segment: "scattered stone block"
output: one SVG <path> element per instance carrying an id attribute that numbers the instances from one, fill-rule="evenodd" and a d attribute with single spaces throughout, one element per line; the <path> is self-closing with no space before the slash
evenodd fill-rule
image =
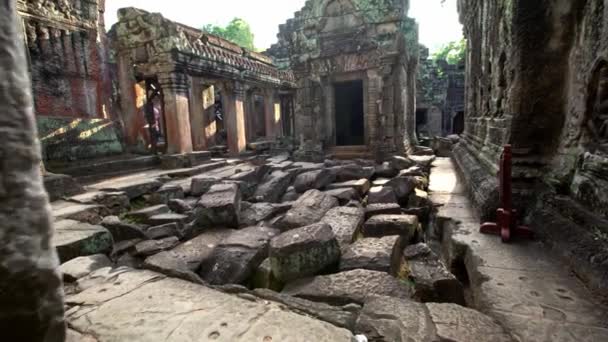
<path id="1" fill-rule="evenodd" d="M 430 207 L 432 206 L 432 202 L 430 201 L 428 193 L 426 191 L 416 188 L 415 191 L 410 194 L 408 200 L 408 206 L 413 207 Z"/>
<path id="2" fill-rule="evenodd" d="M 300 174 L 295 178 L 294 185 L 295 190 L 299 193 L 303 193 L 311 189 L 322 189 L 334 181 L 335 177 L 333 173 L 326 169 L 319 170 L 306 172 Z"/>
<path id="3" fill-rule="evenodd" d="M 321 220 L 323 222 L 329 224 L 337 240 L 341 250 L 342 250 L 354 240 L 356 234 L 361 228 L 364 222 L 364 213 L 363 209 L 356 207 L 336 207 L 329 210 Z"/>
<path id="4" fill-rule="evenodd" d="M 404 177 L 397 177 L 388 181 L 385 185 L 392 188 L 399 203 L 404 204 L 408 201 L 408 197 L 414 192 L 416 183 L 413 179 Z"/>
<path id="5" fill-rule="evenodd" d="M 390 161 L 393 167 L 400 171 L 403 170 L 407 169 L 416 165 L 416 162 L 411 159 L 407 157 L 401 156 L 393 156 Z"/>
<path id="6" fill-rule="evenodd" d="M 358 314 L 359 308 L 341 307 L 332 306 L 327 304 L 307 300 L 272 291 L 267 289 L 257 289 L 252 292 L 256 296 L 271 301 L 280 303 L 295 311 L 318 319 L 332 324 L 336 326 L 345 328 L 350 330 L 354 330 L 355 325 Z"/>
<path id="7" fill-rule="evenodd" d="M 180 228 L 184 226 L 189 218 L 189 216 L 180 214 L 172 213 L 163 214 L 155 215 L 147 219 L 145 222 L 151 226 L 157 226 L 169 224 L 176 223 Z"/>
<path id="8" fill-rule="evenodd" d="M 340 270 L 344 271 L 356 269 L 363 269 L 386 272 L 396 276 L 400 268 L 402 249 L 401 239 L 397 236 L 387 236 L 380 238 L 366 238 L 358 240 L 346 247 L 340 261 Z"/>
<path id="9" fill-rule="evenodd" d="M 452 303 L 465 305 L 464 292 L 463 286 L 454 275 L 450 273 L 439 257 L 424 244 L 419 244 L 406 247 L 403 256 L 404 261 L 401 272 L 401 276 L 407 276 L 412 282 L 413 294 L 413 298 L 425 302 Z"/>
<path id="10" fill-rule="evenodd" d="M 140 223 L 144 223 L 149 220 L 150 217 L 157 215 L 169 213 L 171 212 L 168 206 L 163 204 L 148 207 L 135 211 L 133 211 L 125 215 L 125 218 L 128 220 Z"/>
<path id="11" fill-rule="evenodd" d="M 174 199 L 169 200 L 167 204 L 171 211 L 175 212 L 179 214 L 184 214 L 193 210 L 193 206 L 185 200 L 176 198 Z"/>
<path id="12" fill-rule="evenodd" d="M 405 177 L 420 176 L 424 176 L 426 175 L 423 170 L 420 166 L 417 165 L 400 171 L 397 177 Z"/>
<path id="13" fill-rule="evenodd" d="M 369 204 L 384 203 L 398 203 L 397 198 L 395 192 L 392 187 L 386 186 L 377 186 L 370 189 L 367 198 L 367 202 L 369 206 Z"/>
<path id="14" fill-rule="evenodd" d="M 51 204 L 52 208 L 52 215 L 55 220 L 73 220 L 83 222 L 87 222 L 91 224 L 99 224 L 104 216 L 110 215 L 108 209 L 103 206 L 95 204 L 81 204 L 64 201 L 56 201 Z"/>
<path id="15" fill-rule="evenodd" d="M 142 262 L 142 267 L 147 269 L 167 275 L 167 276 L 177 278 L 196 283 L 201 284 L 203 283 L 202 279 L 195 273 L 188 269 L 187 264 L 181 259 L 177 258 L 169 251 L 164 251 L 148 257 Z"/>
<path id="16" fill-rule="evenodd" d="M 328 170 L 335 174 L 337 182 L 343 182 L 355 180 L 366 179 L 371 179 L 375 172 L 374 167 L 365 167 L 355 164 L 349 164 L 347 165 L 343 165 L 332 167 Z"/>
<path id="17" fill-rule="evenodd" d="M 183 338 L 205 341 L 214 340 L 235 342 L 266 341 L 352 341 L 353 334 L 347 330 L 300 313 L 295 313 L 284 305 L 268 300 L 262 300 L 252 295 L 246 298 L 221 292 L 205 286 L 169 277 L 147 270 L 135 270 L 129 269 L 123 272 L 114 272 L 111 279 L 104 280 L 75 295 L 67 297 L 66 301 L 72 309 L 66 315 L 66 319 L 70 326 L 79 331 L 85 331 L 101 341 L 158 341 L 160 336 L 175 340 Z"/>
<path id="18" fill-rule="evenodd" d="M 266 203 L 256 203 L 242 202 L 241 206 L 241 210 L 239 224 L 243 227 L 252 226 L 264 221 L 271 219 L 279 214 L 284 213 L 290 209 L 291 209 L 292 205 L 291 203 L 284 204 Z"/>
<path id="19" fill-rule="evenodd" d="M 281 202 L 293 202 L 297 200 L 301 195 L 302 194 L 297 193 L 294 187 L 292 186 L 290 186 L 287 190 L 285 194 L 283 196 L 281 200 Z"/>
<path id="20" fill-rule="evenodd" d="M 278 280 L 285 282 L 314 275 L 323 270 L 338 263 L 340 256 L 340 249 L 331 227 L 325 223 L 319 223 L 291 230 L 276 237 L 271 241 L 270 248 L 270 257 L 273 273 Z"/>
<path id="21" fill-rule="evenodd" d="M 206 194 L 202 196 L 196 207 L 196 226 L 209 227 L 217 226 L 224 227 L 233 227 L 235 228 L 239 226 L 239 217 L 241 206 L 241 194 L 237 184 L 217 184 L 212 186 Z"/>
<path id="22" fill-rule="evenodd" d="M 373 204 L 368 204 L 365 210 L 365 218 L 368 219 L 371 217 L 378 215 L 387 215 L 385 214 L 394 215 L 398 215 L 402 214 L 402 209 L 400 205 L 396 203 L 375 203 Z"/>
<path id="23" fill-rule="evenodd" d="M 123 192 L 115 192 L 93 191 L 74 196 L 69 199 L 70 201 L 83 204 L 97 204 L 105 206 L 111 214 L 119 214 L 129 209 L 130 205 L 130 201 L 127 195 Z"/>
<path id="24" fill-rule="evenodd" d="M 394 166 L 392 162 L 387 161 L 375 166 L 375 171 L 374 175 L 375 177 L 386 178 L 392 178 L 396 176 L 398 174 L 399 170 Z"/>
<path id="25" fill-rule="evenodd" d="M 410 241 L 415 238 L 420 228 L 417 216 L 407 215 L 376 215 L 367 220 L 364 225 L 361 232 L 363 237 L 381 237 L 393 235 L 399 235 L 403 237 L 404 241 Z"/>
<path id="26" fill-rule="evenodd" d="M 214 249 L 209 257 L 202 262 L 199 272 L 199 275 L 207 282 L 212 285 L 241 284 L 250 279 L 260 264 L 268 255 L 268 249 L 269 241 L 280 233 L 278 230 L 265 227 L 250 227 L 241 230 L 235 231 L 226 238 Z"/>
<path id="27" fill-rule="evenodd" d="M 174 236 L 166 238 L 157 240 L 149 240 L 141 242 L 134 246 L 134 256 L 142 256 L 146 257 L 160 252 L 162 251 L 169 250 L 175 247 L 179 244 L 179 239 Z"/>
<path id="28" fill-rule="evenodd" d="M 512 342 L 513 340 L 507 332 L 493 319 L 477 311 L 454 304 L 419 303 L 407 300 L 396 301 L 393 297 L 377 296 L 365 302 L 357 321 L 355 331 L 366 336 L 371 341 L 385 342 L 402 341 L 447 341 L 462 342 L 481 341 Z"/>
<path id="29" fill-rule="evenodd" d="M 97 255 L 84 256 L 73 259 L 61 265 L 59 269 L 62 274 L 65 281 L 68 282 L 73 282 L 85 276 L 98 269 L 106 267 L 111 267 L 112 263 L 106 255 L 102 254 L 95 254 Z"/>
<path id="30" fill-rule="evenodd" d="M 62 220 L 54 223 L 55 232 L 53 238 L 53 244 L 57 250 L 60 261 L 64 263 L 70 260 L 81 256 L 85 256 L 97 254 L 109 254 L 112 250 L 113 241 L 112 236 L 109 231 L 101 226 L 70 220 Z"/>
<path id="31" fill-rule="evenodd" d="M 365 179 L 354 180 L 338 183 L 334 183 L 327 186 L 326 189 L 330 190 L 348 188 L 353 188 L 358 191 L 359 195 L 364 196 L 368 192 L 371 187 L 371 184 L 369 180 L 364 178 Z"/>
<path id="32" fill-rule="evenodd" d="M 379 295 L 393 297 L 400 300 L 411 298 L 410 288 L 401 281 L 385 272 L 357 269 L 328 275 L 316 276 L 311 278 L 301 279 L 295 281 L 287 284 L 282 292 L 289 295 L 319 302 L 323 302 L 331 305 L 362 304 L 372 297 Z"/>
<path id="33" fill-rule="evenodd" d="M 214 185 L 223 181 L 219 178 L 215 177 L 203 176 L 199 176 L 197 177 L 193 177 L 191 181 L 190 194 L 192 196 L 200 196 L 204 194 Z"/>
<path id="34" fill-rule="evenodd" d="M 136 180 L 131 180 L 115 182 L 108 182 L 103 184 L 99 189 L 103 191 L 114 192 L 124 192 L 129 198 L 131 200 L 133 199 L 155 191 L 161 187 L 162 183 L 156 179 L 140 179 Z"/>
<path id="35" fill-rule="evenodd" d="M 127 240 L 138 239 L 146 239 L 147 237 L 142 228 L 137 225 L 123 222 L 116 216 L 107 216 L 102 220 L 101 225 L 108 230 L 111 234 L 113 238 L 114 242 L 118 242 Z"/>
<path id="36" fill-rule="evenodd" d="M 173 222 L 174 223 L 170 223 L 151 227 L 146 230 L 146 235 L 151 239 L 160 239 L 172 236 L 178 236 L 179 238 L 180 233 L 179 228 L 177 223 Z"/>
<path id="37" fill-rule="evenodd" d="M 317 190 L 309 190 L 300 197 L 297 201 L 293 203 L 293 206 L 277 224 L 279 229 L 286 230 L 306 226 L 320 221 L 323 216 L 332 208 L 338 205 L 337 199 L 322 192 Z"/>
<path id="38" fill-rule="evenodd" d="M 353 188 L 340 188 L 342 189 L 337 189 L 324 191 L 324 193 L 331 196 L 336 198 L 339 202 L 340 205 L 345 205 L 351 201 L 354 200 L 358 201 L 360 198 L 359 193 Z"/>
<path id="39" fill-rule="evenodd" d="M 274 171 L 265 178 L 262 184 L 259 185 L 256 190 L 253 197 L 258 202 L 266 202 L 275 203 L 279 201 L 285 193 L 287 189 L 290 185 L 293 178 L 293 174 L 288 172 L 278 171 Z"/>
<path id="40" fill-rule="evenodd" d="M 252 279 L 252 287 L 256 289 L 260 288 L 263 289 L 268 289 L 276 291 L 280 291 L 284 285 L 284 284 L 275 277 L 272 271 L 271 261 L 268 257 L 258 266 Z"/>
<path id="41" fill-rule="evenodd" d="M 181 186 L 176 185 L 166 184 L 149 196 L 149 203 L 154 204 L 167 204 L 170 200 L 175 199 L 182 199 L 185 197 L 184 192 Z"/>
<path id="42" fill-rule="evenodd" d="M 74 178 L 68 175 L 59 174 L 55 174 L 47 172 L 43 178 L 43 182 L 45 189 L 49 195 L 50 201 L 55 201 L 65 197 L 73 196 L 80 193 L 83 193 L 85 190 Z"/>

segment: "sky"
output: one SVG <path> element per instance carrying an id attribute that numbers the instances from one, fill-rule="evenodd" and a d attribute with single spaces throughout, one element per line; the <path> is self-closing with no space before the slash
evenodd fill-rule
<path id="1" fill-rule="evenodd" d="M 264 50 L 277 41 L 278 26 L 293 17 L 294 13 L 302 8 L 306 0 L 106 0 L 106 23 L 108 30 L 117 20 L 117 9 L 124 7 L 136 7 L 152 12 L 160 12 L 167 18 L 194 27 L 199 28 L 206 24 L 225 25 L 235 17 L 240 17 L 249 23 L 255 36 L 255 44 L 257 48 Z M 431 53 L 447 42 L 458 40 L 462 37 L 462 28 L 458 21 L 458 15 L 456 9 L 456 0 L 448 0 L 442 5 L 440 0 L 410 0 L 410 11 L 408 15 L 416 19 L 420 27 L 420 42 L 431 49 Z"/>

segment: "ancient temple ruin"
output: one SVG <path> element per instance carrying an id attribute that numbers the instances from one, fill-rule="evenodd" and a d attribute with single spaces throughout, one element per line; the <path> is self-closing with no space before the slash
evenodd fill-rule
<path id="1" fill-rule="evenodd" d="M 128 144 L 136 145 L 138 136 L 138 106 L 154 100 L 149 93 L 157 88 L 162 94 L 161 114 L 166 137 L 166 149 L 168 154 L 179 154 L 204 150 L 217 144 L 218 124 L 225 125 L 229 151 L 236 154 L 244 151 L 248 141 L 253 142 L 255 138 L 274 137 L 282 135 L 281 108 L 290 108 L 286 103 L 290 99 L 285 96 L 294 85 L 293 77 L 290 72 L 277 70 L 268 57 L 245 49 L 218 37 L 203 33 L 199 30 L 169 21 L 158 14 L 130 8 L 120 10 L 118 24 L 114 27 L 115 43 L 123 116 Z M 225 120 L 221 123 L 217 122 L 214 109 L 216 90 L 221 94 L 221 102 L 225 110 Z"/>
<path id="2" fill-rule="evenodd" d="M 415 123 L 411 120 L 415 101 L 415 72 L 418 60 L 417 28 L 414 21 L 407 17 L 410 1 L 398 0 L 366 1 L 334 0 L 310 0 L 296 15 L 280 28 L 279 42 L 268 51 L 276 61 L 292 70 L 296 82 L 295 109 L 295 136 L 300 142 L 300 153 L 302 157 L 314 158 L 333 148 L 338 153 L 342 147 L 358 146 L 378 157 L 413 150 L 415 143 Z"/>

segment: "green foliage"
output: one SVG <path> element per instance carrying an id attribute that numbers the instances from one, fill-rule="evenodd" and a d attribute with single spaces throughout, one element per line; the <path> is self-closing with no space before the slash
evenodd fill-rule
<path id="1" fill-rule="evenodd" d="M 457 64 L 465 59 L 466 47 L 466 41 L 464 38 L 459 41 L 454 41 L 446 44 L 440 49 L 431 56 L 434 61 L 442 60 L 446 60 L 450 64 Z"/>
<path id="2" fill-rule="evenodd" d="M 221 37 L 250 50 L 255 50 L 254 41 L 254 37 L 249 24 L 245 20 L 238 18 L 234 18 L 226 27 L 222 27 L 210 24 L 203 26 L 201 30 Z"/>

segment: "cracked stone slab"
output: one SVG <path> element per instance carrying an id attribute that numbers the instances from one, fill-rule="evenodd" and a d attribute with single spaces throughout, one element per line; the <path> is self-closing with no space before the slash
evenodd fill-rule
<path id="1" fill-rule="evenodd" d="M 113 241 L 112 236 L 108 230 L 100 226 L 90 224 L 71 220 L 63 220 L 54 223 L 55 233 L 53 237 L 53 244 L 56 249 L 61 261 L 65 262 L 78 257 L 97 254 L 108 254 L 112 251 Z"/>
<path id="2" fill-rule="evenodd" d="M 230 342 L 271 341 L 290 341 L 297 342 L 320 341 L 351 341 L 353 334 L 347 330 L 313 318 L 295 313 L 280 304 L 251 296 L 246 299 L 217 291 L 201 285 L 162 276 L 150 271 L 126 270 L 105 281 L 67 299 L 67 303 L 73 307 L 66 314 L 68 323 L 77 331 L 84 331 L 95 336 L 101 341 L 129 341 L 134 342 L 163 341 L 206 341 L 210 340 Z"/>

